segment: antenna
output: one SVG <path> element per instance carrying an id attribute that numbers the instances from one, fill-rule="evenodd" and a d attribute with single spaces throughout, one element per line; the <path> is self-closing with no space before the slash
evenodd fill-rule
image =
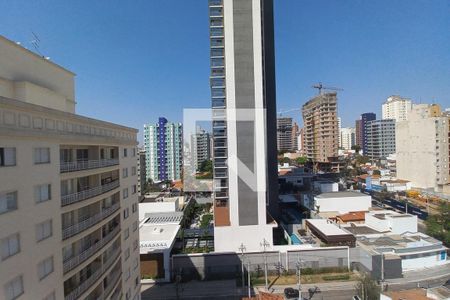
<path id="1" fill-rule="evenodd" d="M 35 50 L 40 56 L 44 57 L 40 51 L 39 49 L 40 39 L 37 34 L 36 34 L 32 31 L 31 31 L 33 38 L 30 42 L 33 46 Z"/>

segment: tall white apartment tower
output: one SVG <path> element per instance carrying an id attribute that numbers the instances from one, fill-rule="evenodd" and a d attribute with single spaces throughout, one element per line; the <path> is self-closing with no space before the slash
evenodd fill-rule
<path id="1" fill-rule="evenodd" d="M 382 105 L 382 119 L 394 119 L 396 122 L 408 120 L 408 114 L 411 109 L 412 103 L 410 99 L 404 98 L 400 96 L 394 95 L 389 97 L 388 97 L 386 101 Z"/>
<path id="2" fill-rule="evenodd" d="M 73 73 L 0 36 L 0 282 L 0 299 L 10 300 L 15 299 L 140 299 L 140 280 L 137 181 L 136 158 L 137 130 L 75 114 L 74 79 Z"/>
<path id="3" fill-rule="evenodd" d="M 273 229 L 275 225 L 268 213 L 277 215 L 277 174 L 275 74 L 274 69 L 273 2 L 269 0 L 209 0 L 211 50 L 211 88 L 213 115 L 213 130 L 214 182 L 215 186 L 214 199 L 214 219 L 215 224 L 214 239 L 216 251 L 238 251 L 242 242 L 248 251 L 262 250 L 262 244 L 273 245 Z"/>

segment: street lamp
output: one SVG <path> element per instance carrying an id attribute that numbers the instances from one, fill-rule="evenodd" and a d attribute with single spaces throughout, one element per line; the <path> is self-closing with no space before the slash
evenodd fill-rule
<path id="1" fill-rule="evenodd" d="M 302 299 L 301 294 L 301 261 L 299 256 L 298 254 L 296 265 L 298 280 L 298 287 L 299 295 L 299 299 Z"/>
<path id="2" fill-rule="evenodd" d="M 266 247 L 269 247 L 270 245 L 266 240 L 264 237 L 263 242 L 260 243 L 261 247 L 263 247 L 264 258 L 265 276 L 265 289 L 268 290 L 268 285 L 267 268 L 267 260 L 266 251 Z"/>
<path id="3" fill-rule="evenodd" d="M 244 252 L 246 249 L 246 248 L 242 242 L 239 248 L 238 248 L 241 252 L 241 265 L 242 281 L 242 287 L 246 286 L 245 285 L 244 276 Z"/>

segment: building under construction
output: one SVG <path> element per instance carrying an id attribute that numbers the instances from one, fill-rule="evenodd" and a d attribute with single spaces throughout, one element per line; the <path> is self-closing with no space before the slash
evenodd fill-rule
<path id="1" fill-rule="evenodd" d="M 304 125 L 304 136 L 303 145 L 306 156 L 314 162 L 317 163 L 326 163 L 330 162 L 330 158 L 338 156 L 339 136 L 337 112 L 337 95 L 335 91 L 330 93 L 323 93 L 313 98 L 303 105 L 302 110 Z"/>

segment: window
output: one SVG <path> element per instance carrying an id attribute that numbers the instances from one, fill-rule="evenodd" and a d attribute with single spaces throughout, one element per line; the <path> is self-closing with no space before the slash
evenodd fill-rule
<path id="1" fill-rule="evenodd" d="M 123 199 L 129 198 L 128 197 L 128 188 L 125 188 L 123 191 Z"/>
<path id="2" fill-rule="evenodd" d="M 50 148 L 35 148 L 34 151 L 34 163 L 37 164 L 41 164 L 50 163 Z"/>
<path id="3" fill-rule="evenodd" d="M 130 277 L 131 273 L 130 269 L 129 267 L 125 274 L 125 281 L 127 281 Z"/>
<path id="4" fill-rule="evenodd" d="M 131 298 L 131 289 L 128 289 L 127 293 L 126 291 L 126 300 L 130 300 Z"/>
<path id="5" fill-rule="evenodd" d="M 39 242 L 52 236 L 52 219 L 48 220 L 36 225 L 36 238 L 37 242 Z"/>
<path id="6" fill-rule="evenodd" d="M 135 280 L 135 288 L 138 287 L 139 283 L 139 277 L 136 277 Z"/>
<path id="7" fill-rule="evenodd" d="M 41 280 L 48 276 L 49 274 L 53 272 L 53 256 L 50 257 L 44 260 L 38 264 L 38 278 Z"/>
<path id="8" fill-rule="evenodd" d="M 136 168 L 134 165 L 131 169 L 132 176 L 136 175 Z"/>
<path id="9" fill-rule="evenodd" d="M 138 240 L 134 240 L 133 245 L 133 250 L 136 250 L 138 248 L 139 244 Z"/>
<path id="10" fill-rule="evenodd" d="M 137 210 L 137 206 L 138 208 L 137 203 L 133 203 L 135 204 L 132 204 L 132 213 L 135 213 Z"/>
<path id="11" fill-rule="evenodd" d="M 136 220 L 134 223 L 133 221 L 132 229 L 133 227 L 133 232 L 135 232 L 137 230 L 138 226 L 138 224 Z"/>
<path id="12" fill-rule="evenodd" d="M 24 293 L 23 286 L 23 280 L 21 275 L 12 280 L 6 284 L 4 288 L 5 290 L 5 296 L 6 300 L 12 300 L 16 299 L 21 295 Z"/>
<path id="13" fill-rule="evenodd" d="M 16 148 L 10 148 L 2 147 L 4 148 L 0 148 L 0 167 L 11 166 L 15 166 L 16 164 Z"/>
<path id="14" fill-rule="evenodd" d="M 17 210 L 18 205 L 17 204 L 17 192 L 15 191 L 16 192 L 0 193 L 0 214 L 15 210 Z"/>
<path id="15" fill-rule="evenodd" d="M 51 198 L 51 185 L 49 184 L 43 184 L 45 185 L 40 185 L 35 187 L 35 192 L 34 190 L 35 196 L 35 201 L 38 203 L 50 200 Z"/>
<path id="16" fill-rule="evenodd" d="M 126 219 L 129 217 L 129 210 L 127 207 L 125 210 L 124 208 L 123 214 L 123 218 Z"/>
<path id="17" fill-rule="evenodd" d="M 2 239 L 1 242 L 1 253 L 2 261 L 20 252 L 20 235 L 17 233 Z"/>
<path id="18" fill-rule="evenodd" d="M 132 156 L 135 157 L 136 155 L 136 148 L 133 148 L 132 151 Z"/>
<path id="19" fill-rule="evenodd" d="M 138 267 L 139 263 L 139 261 L 137 257 L 135 257 L 133 265 L 133 268 L 136 269 Z"/>
<path id="20" fill-rule="evenodd" d="M 123 157 L 127 157 L 127 148 L 124 148 L 123 151 Z"/>
<path id="21" fill-rule="evenodd" d="M 123 178 L 129 177 L 128 176 L 128 168 L 123 168 L 122 173 Z"/>
<path id="22" fill-rule="evenodd" d="M 134 185 L 132 187 L 132 194 L 135 194 L 137 191 L 137 187 L 138 186 Z"/>
<path id="23" fill-rule="evenodd" d="M 124 230 L 124 240 L 127 240 L 129 236 L 129 228 L 128 228 Z"/>
<path id="24" fill-rule="evenodd" d="M 130 257 L 130 248 L 127 248 L 125 251 L 125 261 L 129 259 L 128 258 Z"/>

